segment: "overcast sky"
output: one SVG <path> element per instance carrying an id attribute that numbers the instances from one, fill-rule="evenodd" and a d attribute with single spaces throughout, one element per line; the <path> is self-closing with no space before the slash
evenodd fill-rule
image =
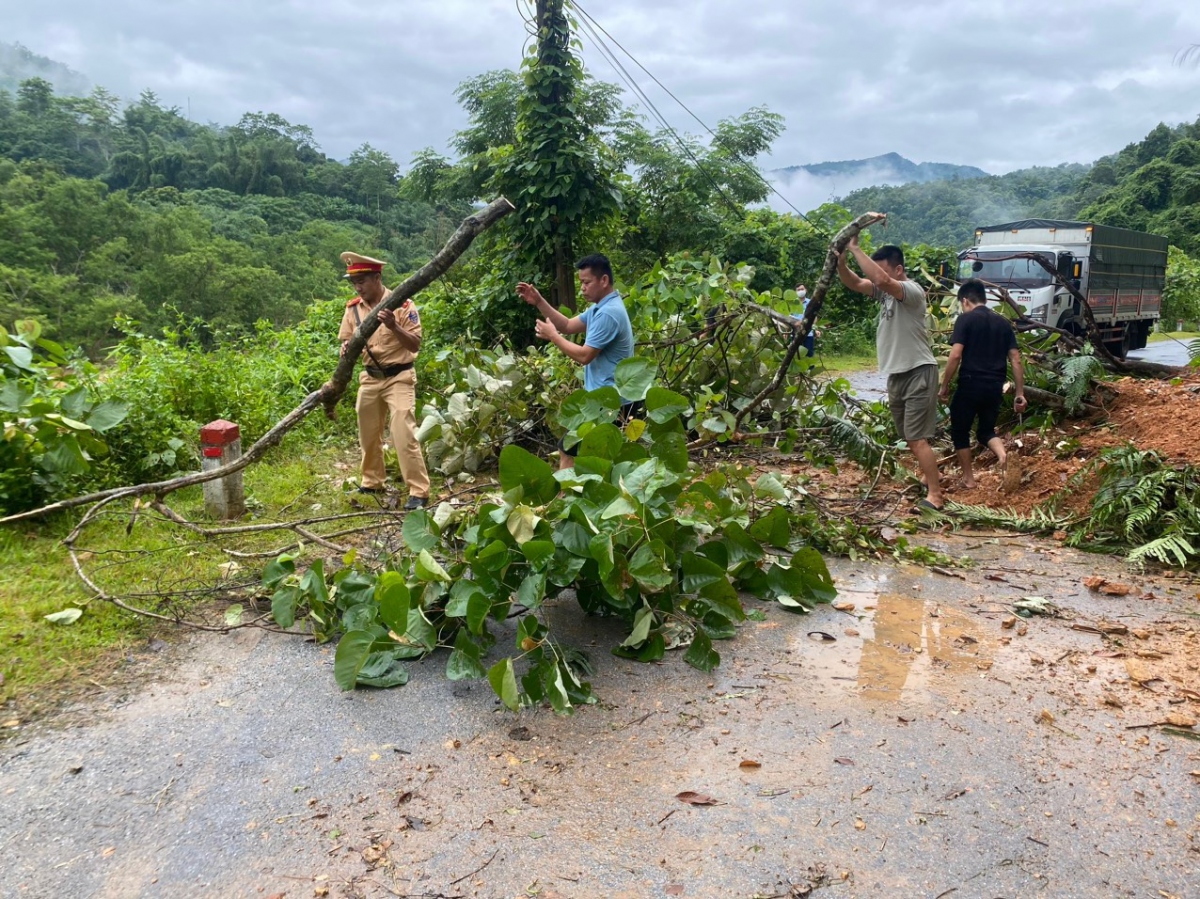
<path id="1" fill-rule="evenodd" d="M 709 124 L 762 103 L 785 116 L 787 127 L 765 167 L 867 157 L 894 151 L 914 160 L 973 164 L 996 174 L 1026 166 L 1091 161 L 1144 136 L 1158 122 L 1194 121 L 1200 113 L 1200 67 L 1173 65 L 1173 56 L 1200 40 L 1200 2 L 1193 0 L 987 0 L 927 2 L 866 0 L 589 0 L 583 6 L 619 42 Z M 518 66 L 528 34 L 515 0 L 166 0 L 57 0 L 51 4 L 0 0 L 0 41 L 18 41 L 37 53 L 61 61 L 126 98 L 148 88 L 200 121 L 231 124 L 245 111 L 277 112 L 292 122 L 310 125 L 325 152 L 342 159 L 364 141 L 385 150 L 406 168 L 414 151 L 429 145 L 445 152 L 450 135 L 465 122 L 452 96 L 458 82 L 489 69 Z M 626 60 L 672 125 L 696 133 L 700 128 Z M 594 76 L 617 81 L 608 63 L 585 38 L 584 61 Z"/>

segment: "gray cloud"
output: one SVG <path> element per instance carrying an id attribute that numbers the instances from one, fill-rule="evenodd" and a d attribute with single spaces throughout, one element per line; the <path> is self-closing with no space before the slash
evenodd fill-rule
<path id="1" fill-rule="evenodd" d="M 913 159 L 976 165 L 996 173 L 1030 165 L 1093 160 L 1142 137 L 1159 122 L 1192 121 L 1200 111 L 1200 70 L 1171 64 L 1176 51 L 1200 40 L 1200 5 L 1170 0 L 1005 0 L 823 3 L 812 0 L 657 0 L 590 0 L 584 5 L 606 29 L 709 124 L 763 103 L 786 117 L 788 127 L 766 167 L 866 157 L 894 151 Z M 147 88 L 199 120 L 229 124 L 248 111 L 270 111 L 312 127 L 325 151 L 342 159 L 364 141 L 388 151 L 403 165 L 424 145 L 442 149 L 465 121 L 452 96 L 458 82 L 488 69 L 517 66 L 529 38 L 514 0 L 387 0 L 374 4 L 334 0 L 181 0 L 177 2 L 60 0 L 43 6 L 0 0 L 1 40 L 21 42 L 35 52 L 61 61 L 127 98 Z M 627 65 L 675 127 L 696 133 L 697 126 L 626 59 Z M 585 62 L 596 77 L 616 81 L 616 74 L 585 38 Z"/>

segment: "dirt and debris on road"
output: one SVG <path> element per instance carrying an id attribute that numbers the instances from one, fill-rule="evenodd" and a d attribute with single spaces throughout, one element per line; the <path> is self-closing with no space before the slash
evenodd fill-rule
<path id="1" fill-rule="evenodd" d="M 712 675 L 692 670 L 674 653 L 660 664 L 638 665 L 607 654 L 621 634 L 610 621 L 589 619 L 566 597 L 545 608 L 557 633 L 592 652 L 600 704 L 563 719 L 539 708 L 515 716 L 498 707 L 486 684 L 445 681 L 443 655 L 413 665 L 413 682 L 399 690 L 337 692 L 330 648 L 250 633 L 206 638 L 163 654 L 161 681 L 123 702 L 92 708 L 89 723 L 15 734 L 0 752 L 0 848 L 5 859 L 4 894 L 22 897 L 626 897 L 1129 896 L 1194 896 L 1200 849 L 1200 734 L 1191 723 L 1200 713 L 1200 586 L 1187 579 L 1131 575 L 1121 564 L 1025 537 L 934 537 L 933 549 L 977 561 L 960 579 L 911 566 L 834 562 L 840 604 L 802 617 L 750 600 L 763 615 L 746 623 Z"/>
<path id="2" fill-rule="evenodd" d="M 959 485 L 957 463 L 950 460 L 943 470 L 949 484 L 949 495 L 954 501 L 969 505 L 983 505 L 1024 515 L 1055 500 L 1061 510 L 1074 513 L 1086 511 L 1096 491 L 1099 479 L 1090 475 L 1095 462 L 1103 451 L 1129 443 L 1141 450 L 1156 450 L 1168 465 L 1200 465 L 1200 375 L 1174 381 L 1165 381 L 1125 378 L 1105 384 L 1105 417 L 1101 420 L 1068 420 L 1042 433 L 1030 432 L 1005 436 L 1007 451 L 1019 459 L 1022 475 L 1019 489 L 1002 493 L 1003 473 L 996 468 L 993 453 L 985 451 L 976 460 L 977 487 L 970 491 Z"/>

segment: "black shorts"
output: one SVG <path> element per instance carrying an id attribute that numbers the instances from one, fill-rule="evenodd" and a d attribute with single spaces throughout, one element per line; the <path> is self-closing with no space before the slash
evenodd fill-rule
<path id="1" fill-rule="evenodd" d="M 640 401 L 628 403 L 622 403 L 617 418 L 613 423 L 622 428 L 628 421 L 641 414 L 644 404 Z M 558 442 L 558 449 L 562 453 L 573 458 L 577 455 L 578 442 L 570 448 L 565 446 L 566 434 Z"/>
<path id="2" fill-rule="evenodd" d="M 972 424 L 978 419 L 976 434 L 978 443 L 985 447 L 989 440 L 996 436 L 995 427 L 1002 399 L 1003 384 L 974 383 L 960 379 L 950 405 L 950 430 L 955 450 L 969 449 L 971 445 L 970 435 Z"/>

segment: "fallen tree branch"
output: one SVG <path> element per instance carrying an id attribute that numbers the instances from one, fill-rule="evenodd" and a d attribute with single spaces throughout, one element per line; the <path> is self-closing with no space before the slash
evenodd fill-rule
<path id="1" fill-rule="evenodd" d="M 1065 278 L 1038 253 L 1015 253 L 1002 259 L 1021 259 L 1035 261 L 1051 276 L 1055 283 L 1065 289 L 1078 304 L 1085 323 L 1085 329 L 1097 357 L 1110 371 L 1123 374 L 1138 373 L 1160 378 L 1179 376 L 1184 368 L 1139 360 L 1119 359 L 1108 349 L 1087 299 L 1071 281 Z M 1039 329 L 1061 333 L 1060 329 L 1037 323 Z M 1022 314 L 1023 321 L 1031 321 Z"/>
<path id="2" fill-rule="evenodd" d="M 1031 402 L 1059 411 L 1067 411 L 1066 400 L 1057 394 L 1026 385 L 1024 391 L 1026 398 Z M 1104 413 L 1103 409 L 1094 405 L 1086 403 L 1081 403 L 1078 410 L 1088 415 L 1099 415 Z"/>
<path id="3" fill-rule="evenodd" d="M 394 309 L 447 271 L 478 235 L 515 209 L 507 199 L 499 198 L 478 212 L 466 218 L 442 249 L 424 266 L 387 295 L 383 301 L 366 316 L 351 339 L 330 380 L 306 397 L 299 406 L 278 422 L 239 459 L 225 466 L 153 483 L 112 489 L 69 499 L 0 519 L 0 524 L 14 523 L 81 506 L 120 498 L 153 495 L 158 501 L 171 492 L 233 474 L 257 462 L 318 406 L 323 406 L 328 416 L 332 417 L 337 403 L 345 392 L 366 340 L 378 329 L 378 313 L 382 308 Z"/>
<path id="4" fill-rule="evenodd" d="M 798 321 L 752 303 L 758 310 L 767 312 L 773 320 L 781 320 L 794 330 L 784 358 L 771 382 L 765 387 L 738 412 L 731 432 L 738 433 L 745 418 L 766 399 L 781 387 L 800 348 L 811 331 L 823 306 L 824 299 L 832 283 L 840 256 L 852 238 L 871 225 L 886 221 L 886 215 L 877 213 L 864 213 L 842 228 L 835 236 L 829 245 L 821 274 L 802 318 Z M 699 449 L 715 443 L 717 438 L 705 438 L 688 444 L 688 450 Z"/>

